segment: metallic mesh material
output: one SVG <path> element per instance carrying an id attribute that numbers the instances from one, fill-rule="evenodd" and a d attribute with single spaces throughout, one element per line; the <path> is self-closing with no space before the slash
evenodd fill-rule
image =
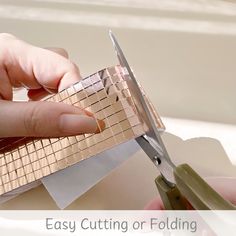
<path id="1" fill-rule="evenodd" d="M 96 134 L 87 134 L 68 137 L 39 139 L 29 138 L 12 138 L 12 144 L 0 148 L 0 195 L 5 194 L 22 186 L 24 186 L 60 170 L 86 159 L 125 141 L 132 139 L 145 133 L 145 125 L 140 119 L 133 104 L 132 97 L 124 80 L 124 72 L 120 66 L 114 66 L 102 70 L 89 76 L 65 90 L 46 99 L 47 101 L 62 102 L 83 108 L 94 113 L 96 118 L 104 120 L 106 127 L 103 132 Z M 160 118 L 153 112 L 159 128 L 163 128 Z M 0 143 L 5 141 L 1 138 Z"/>

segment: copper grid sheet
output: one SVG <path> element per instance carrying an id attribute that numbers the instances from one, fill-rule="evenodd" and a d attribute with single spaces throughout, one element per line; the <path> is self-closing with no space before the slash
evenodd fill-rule
<path id="1" fill-rule="evenodd" d="M 40 140 L 36 139 L 22 138 L 20 144 L 14 149 L 0 154 L 0 196 L 15 189 L 38 180 L 55 172 L 65 168 L 97 154 L 114 146 L 121 143 L 141 135 L 144 133 L 144 126 L 136 113 L 135 108 L 130 93 L 124 80 L 124 75 L 120 66 L 115 66 L 100 71 L 86 78 L 67 89 L 47 99 L 47 101 L 62 102 L 84 108 L 94 113 L 96 118 L 105 120 L 106 128 L 102 133 L 96 134 L 87 134 L 69 137 L 42 139 Z"/>

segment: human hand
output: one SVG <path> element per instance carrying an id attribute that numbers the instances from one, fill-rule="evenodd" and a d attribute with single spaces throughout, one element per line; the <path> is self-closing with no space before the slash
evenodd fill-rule
<path id="1" fill-rule="evenodd" d="M 225 199 L 226 199 L 235 205 L 236 205 L 236 188 L 234 188 L 234 187 L 236 183 L 236 178 L 226 177 L 208 177 L 210 178 L 206 178 L 206 182 L 213 188 Z M 164 207 L 162 201 L 160 197 L 157 197 L 148 203 L 144 208 L 146 210 L 164 210 Z"/>
<path id="2" fill-rule="evenodd" d="M 74 135 L 85 133 L 95 133 L 104 128 L 105 125 L 103 121 L 95 119 L 91 113 L 77 107 L 61 103 L 57 103 L 42 101 L 35 101 L 46 95 L 48 91 L 60 91 L 79 81 L 81 78 L 78 67 L 69 60 L 66 52 L 62 49 L 53 49 L 53 51 L 33 46 L 16 38 L 12 35 L 4 33 L 0 35 L 0 115 L 0 138 L 11 137 L 54 137 Z M 13 95 L 13 87 L 26 87 L 28 90 L 28 97 L 34 101 L 24 102 L 18 102 L 12 101 Z"/>

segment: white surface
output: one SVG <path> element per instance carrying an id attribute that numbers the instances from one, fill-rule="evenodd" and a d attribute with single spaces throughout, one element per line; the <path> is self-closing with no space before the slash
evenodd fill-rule
<path id="1" fill-rule="evenodd" d="M 199 121 L 180 119 L 169 118 L 163 117 L 165 118 L 161 118 L 166 126 L 166 131 L 173 134 L 178 136 L 185 141 L 193 138 L 200 137 L 207 137 L 212 138 L 220 142 L 224 149 L 229 159 L 233 165 L 236 165 L 236 146 L 235 142 L 236 138 L 236 125 L 230 125 L 226 124 L 214 123 Z"/>
<path id="2" fill-rule="evenodd" d="M 42 182 L 51 196 L 52 196 L 56 203 L 59 208 L 64 209 L 80 196 L 86 192 L 106 176 L 114 169 L 120 165 L 131 156 L 135 154 L 140 148 L 137 143 L 133 140 L 132 140 L 121 145 L 115 147 L 96 156 L 80 162 L 79 163 L 65 169 L 42 179 Z"/>

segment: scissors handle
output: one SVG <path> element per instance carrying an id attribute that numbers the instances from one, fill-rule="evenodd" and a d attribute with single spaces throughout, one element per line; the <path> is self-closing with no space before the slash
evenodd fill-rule
<path id="1" fill-rule="evenodd" d="M 189 206 L 189 202 L 193 208 L 199 210 L 236 210 L 236 206 L 227 201 L 220 195 L 201 178 L 188 164 L 181 164 L 174 169 L 174 175 L 176 182 L 176 187 L 169 187 L 163 180 L 161 175 L 157 177 L 155 181 L 161 197 L 165 207 L 169 210 L 184 210 L 189 209 L 190 205 Z"/>
<path id="2" fill-rule="evenodd" d="M 157 187 L 163 203 L 166 210 L 187 210 L 187 201 L 180 192 L 177 186 L 171 187 L 167 184 L 161 174 L 155 180 L 156 185 Z"/>

